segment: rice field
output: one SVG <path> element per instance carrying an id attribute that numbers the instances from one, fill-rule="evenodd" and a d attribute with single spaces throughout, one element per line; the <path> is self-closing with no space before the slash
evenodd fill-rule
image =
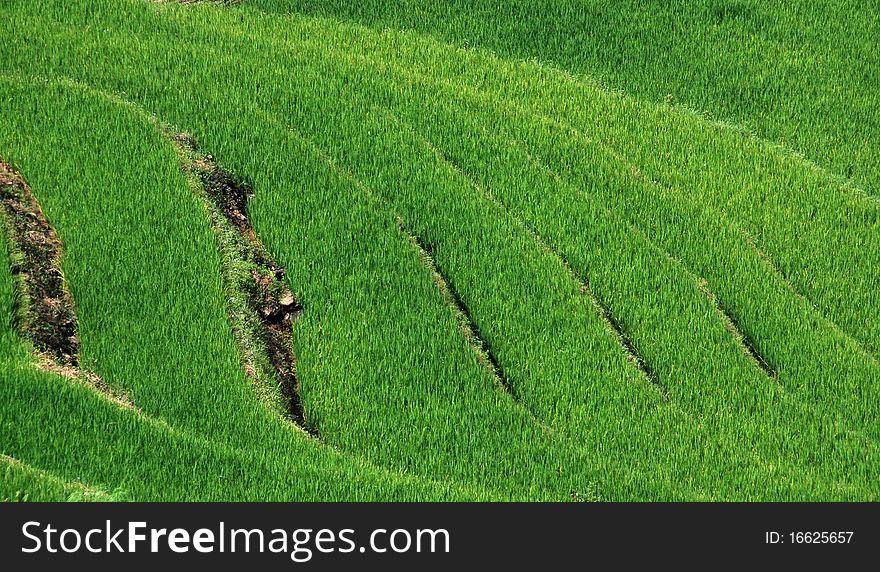
<path id="1" fill-rule="evenodd" d="M 0 46 L 0 228 L 0 498 L 7 500 L 400 500 L 709 501 L 877 500 L 880 495 L 880 211 L 877 109 L 877 16 L 854 4 L 699 3 L 684 9 L 651 2 L 624 7 L 588 1 L 438 3 L 257 0 L 198 2 L 9 0 L 0 6 L 6 32 Z M 42 347 L 33 316 L 68 304 L 76 319 L 67 354 Z M 33 249 L 56 241 L 21 233 L 25 221 L 50 229 L 59 246 L 56 269 Z M 40 290 L 40 275 L 63 278 L 65 296 Z M 21 211 L 24 187 L 40 208 Z"/>

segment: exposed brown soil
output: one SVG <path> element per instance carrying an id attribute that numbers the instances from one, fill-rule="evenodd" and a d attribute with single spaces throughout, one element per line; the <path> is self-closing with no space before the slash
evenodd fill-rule
<path id="1" fill-rule="evenodd" d="M 38 359 L 35 365 L 41 370 L 79 381 L 97 390 L 118 405 L 130 408 L 134 405 L 125 394 L 111 388 L 95 373 L 79 369 L 79 344 L 75 307 L 60 265 L 63 247 L 55 231 L 46 218 L 38 202 L 23 177 L 7 164 L 0 160 L 0 221 L 5 228 L 10 250 L 10 267 L 16 290 L 14 305 L 14 326 L 21 336 L 32 343 Z"/>
<path id="2" fill-rule="evenodd" d="M 15 327 L 21 334 L 32 342 L 38 351 L 52 356 L 59 364 L 77 367 L 79 343 L 77 335 L 73 300 L 67 288 L 60 264 L 63 247 L 54 230 L 46 219 L 30 188 L 21 176 L 8 165 L 0 161 L 0 201 L 9 236 L 11 249 L 11 272 L 18 286 L 17 307 L 15 311 Z"/>
<path id="3" fill-rule="evenodd" d="M 288 413 L 294 422 L 312 435 L 317 436 L 316 430 L 307 424 L 300 397 L 292 339 L 292 323 L 304 310 L 284 283 L 285 270 L 271 258 L 255 233 L 247 212 L 247 203 L 253 195 L 252 188 L 216 163 L 211 155 L 202 152 L 193 138 L 184 132 L 172 135 L 173 142 L 195 158 L 183 168 L 190 170 L 199 180 L 209 200 L 240 236 L 236 256 L 250 268 L 250 283 L 244 286 L 247 304 L 260 323 L 259 334 L 272 367 Z M 243 368 L 250 377 L 255 377 L 258 363 L 246 357 L 243 361 Z"/>

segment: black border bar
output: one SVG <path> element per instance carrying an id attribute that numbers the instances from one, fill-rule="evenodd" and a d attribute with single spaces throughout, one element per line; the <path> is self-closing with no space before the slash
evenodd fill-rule
<path id="1" fill-rule="evenodd" d="M 880 548 L 880 505 L 873 503 L 643 503 L 537 503 L 531 504 L 441 503 L 170 503 L 8 504 L 0 507 L 0 560 L 5 570 L 86 567 L 91 571 L 167 567 L 171 570 L 202 566 L 257 566 L 259 570 L 303 568 L 318 570 L 345 570 L 363 566 L 385 570 L 449 570 L 451 565 L 468 570 L 491 564 L 491 570 L 520 570 L 554 568 L 673 566 L 677 569 L 694 569 L 720 565 L 778 565 L 843 566 L 876 562 Z M 22 532 L 26 522 L 39 522 L 27 531 L 38 532 L 48 524 L 58 531 L 71 528 L 83 533 L 94 528 L 106 529 L 108 520 L 112 530 L 127 529 L 129 522 L 145 522 L 149 529 L 185 529 L 192 533 L 203 527 L 217 532 L 219 527 L 264 530 L 268 541 L 272 530 L 311 529 L 311 538 L 303 545 L 313 550 L 307 562 L 294 562 L 288 553 L 236 551 L 204 553 L 174 553 L 164 545 L 154 554 L 147 539 L 134 553 L 45 552 L 26 554 L 21 549 L 35 546 Z M 372 530 L 447 530 L 449 535 L 449 553 L 439 544 L 436 552 L 374 553 L 368 546 Z M 345 553 L 321 553 L 312 544 L 318 529 L 346 530 L 358 549 Z M 832 532 L 836 540 L 846 536 L 847 542 L 830 542 Z"/>

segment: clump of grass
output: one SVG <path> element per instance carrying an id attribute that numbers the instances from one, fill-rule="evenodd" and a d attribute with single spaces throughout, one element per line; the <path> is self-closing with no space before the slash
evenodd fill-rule
<path id="1" fill-rule="evenodd" d="M 49 472 L 35 468 L 7 455 L 0 454 L 0 502 L 120 502 L 129 500 L 126 492 L 120 489 L 109 492 L 83 483 L 66 481 Z"/>

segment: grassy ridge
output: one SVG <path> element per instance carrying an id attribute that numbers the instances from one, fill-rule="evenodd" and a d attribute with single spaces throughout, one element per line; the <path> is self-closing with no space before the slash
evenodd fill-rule
<path id="1" fill-rule="evenodd" d="M 0 456 L 0 470 L 2 474 L 0 481 L 0 502 L 52 502 L 75 501 L 93 502 L 125 500 L 124 492 L 118 491 L 113 494 L 79 483 L 67 482 L 47 472 L 39 470 L 6 456 Z"/>
<path id="2" fill-rule="evenodd" d="M 3 366 L 0 397 L 5 405 L 2 413 L 4 453 L 25 461 L 31 466 L 45 468 L 62 478 L 124 490 L 130 499 L 149 501 L 274 501 L 343 499 L 355 501 L 438 499 L 496 500 L 500 498 L 484 491 L 465 488 L 456 483 L 433 483 L 380 471 L 363 463 L 353 462 L 326 448 L 293 443 L 284 451 L 273 454 L 257 449 L 241 450 L 175 429 L 113 404 L 81 385 L 25 367 Z"/>

